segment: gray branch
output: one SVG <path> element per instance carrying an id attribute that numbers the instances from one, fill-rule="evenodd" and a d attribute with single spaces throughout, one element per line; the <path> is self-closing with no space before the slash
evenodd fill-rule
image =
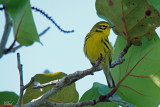
<path id="1" fill-rule="evenodd" d="M 42 84 L 37 86 L 34 86 L 31 88 L 36 89 L 43 88 L 51 85 L 55 85 L 62 79 L 58 79 L 58 80 L 51 81 L 47 83 Z"/>
<path id="2" fill-rule="evenodd" d="M 110 67 L 111 68 L 113 68 L 117 65 L 122 64 L 125 60 L 126 59 L 122 59 L 124 55 L 125 55 L 132 44 L 131 43 L 127 45 L 126 46 L 115 60 L 111 62 Z M 97 67 L 95 71 L 99 71 L 103 69 L 99 66 L 100 67 Z"/>
<path id="3" fill-rule="evenodd" d="M 70 74 L 64 77 L 57 83 L 56 84 L 53 88 L 48 91 L 41 96 L 36 99 L 34 99 L 30 102 L 28 103 L 23 105 L 22 107 L 35 107 L 40 105 L 41 104 L 47 99 L 58 92 L 59 91 L 66 86 L 67 86 L 84 77 L 88 75 L 93 75 L 94 71 L 95 71 L 96 67 L 98 67 L 101 62 L 102 58 L 99 58 L 95 65 L 89 69 L 82 71 L 78 71 L 72 74 Z"/>
<path id="4" fill-rule="evenodd" d="M 95 100 L 90 100 L 76 103 L 59 103 L 49 102 L 47 101 L 41 104 L 41 106 L 50 107 L 80 107 L 90 105 L 94 105 L 102 101 L 99 100 L 99 98 Z M 108 102 L 108 101 L 107 100 L 107 102 Z"/>
<path id="5" fill-rule="evenodd" d="M 29 83 L 24 86 L 23 81 L 23 74 L 22 65 L 20 59 L 20 55 L 21 54 L 17 53 L 17 66 L 19 71 L 20 79 L 20 92 L 18 101 L 16 105 L 16 106 L 13 107 L 20 107 L 21 105 L 21 104 L 23 97 L 23 93 L 25 89 L 31 85 L 34 81 L 34 77 L 32 77 Z"/>
<path id="6" fill-rule="evenodd" d="M 4 30 L 0 44 L 0 57 L 1 59 L 4 54 L 5 52 L 5 47 L 10 33 L 12 25 L 12 21 L 10 17 L 5 10 L 5 17 L 6 21 L 5 25 Z"/>
<path id="7" fill-rule="evenodd" d="M 124 55 L 125 55 L 132 44 L 131 43 L 127 45 L 126 46 L 116 59 L 111 63 L 110 68 L 114 68 L 116 65 L 122 64 L 125 60 L 126 59 L 122 59 Z"/>

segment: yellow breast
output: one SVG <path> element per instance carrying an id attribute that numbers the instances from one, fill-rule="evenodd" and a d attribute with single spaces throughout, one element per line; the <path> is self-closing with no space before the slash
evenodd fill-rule
<path id="1" fill-rule="evenodd" d="M 84 52 L 85 54 L 89 59 L 92 63 L 95 63 L 100 56 L 101 53 L 103 57 L 103 62 L 108 63 L 109 63 L 109 56 L 111 59 L 112 51 L 112 46 L 111 48 L 110 43 L 108 43 L 110 44 L 106 43 L 105 39 L 107 39 L 107 40 L 109 39 L 105 38 L 104 37 L 103 33 L 91 32 L 93 33 L 89 33 L 86 37 L 84 47 Z"/>

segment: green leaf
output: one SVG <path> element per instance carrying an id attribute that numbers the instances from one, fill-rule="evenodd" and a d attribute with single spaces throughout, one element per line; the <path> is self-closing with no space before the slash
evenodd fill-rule
<path id="1" fill-rule="evenodd" d="M 118 104 L 123 107 L 135 107 L 135 106 L 121 99 L 121 97 L 119 97 L 116 93 L 111 97 L 108 99 Z"/>
<path id="2" fill-rule="evenodd" d="M 115 27 L 114 30 L 114 32 L 126 39 L 131 41 L 134 45 L 142 45 L 141 40 L 141 38 L 145 36 L 146 37 L 149 39 L 151 39 L 152 34 L 155 32 L 155 28 L 159 26 L 160 26 L 160 14 L 157 9 L 158 7 L 159 9 L 160 4 L 157 4 L 156 7 L 154 7 L 146 0 L 96 0 L 96 8 L 98 16 L 110 21 Z M 128 33 L 128 37 L 127 35 Z M 154 3 L 155 5 L 155 2 Z"/>
<path id="3" fill-rule="evenodd" d="M 142 46 L 139 47 L 135 46 L 131 46 L 128 51 L 126 55 L 124 56 L 125 62 L 122 64 L 112 69 L 112 74 L 116 83 L 120 82 L 119 81 L 119 76 L 121 79 L 131 70 L 132 70 L 131 75 L 125 78 L 123 82 L 119 85 L 122 85 L 119 87 L 117 92 L 120 97 L 124 100 L 133 104 L 139 107 L 157 107 L 160 103 L 160 66 L 159 68 L 160 62 L 160 41 L 157 34 L 152 35 L 151 41 L 144 37 L 142 39 Z M 120 36 L 118 36 L 115 46 L 115 50 L 113 58 L 114 60 L 118 55 L 124 48 L 126 44 L 126 41 Z"/>
<path id="4" fill-rule="evenodd" d="M 106 85 L 102 86 L 98 88 L 98 92 L 102 95 L 104 95 L 108 94 L 109 90 L 108 86 L 104 86 Z"/>
<path id="5" fill-rule="evenodd" d="M 106 95 L 104 94 L 109 92 L 108 88 L 109 87 L 102 84 L 95 82 L 92 87 L 92 88 L 85 92 L 82 96 L 79 102 L 85 101 L 88 100 L 94 100 L 98 98 L 102 95 Z M 112 102 L 101 102 L 103 103 L 99 103 L 94 106 L 84 106 L 87 107 L 118 107 L 118 105 Z"/>
<path id="6" fill-rule="evenodd" d="M 0 4 L 6 4 L 12 0 L 0 0 Z"/>
<path id="7" fill-rule="evenodd" d="M 5 5 L 6 6 L 6 10 L 8 14 L 12 17 L 13 23 L 13 28 L 14 34 L 17 39 L 16 40 L 22 45 L 28 46 L 29 45 L 33 44 L 34 41 L 40 42 L 39 38 L 34 22 L 32 14 L 31 9 L 30 1 L 28 0 L 12 0 Z"/>
<path id="8" fill-rule="evenodd" d="M 108 99 L 111 100 L 113 102 L 117 103 L 117 104 L 122 106 L 125 107 L 136 107 L 134 105 L 130 104 L 127 102 L 123 100 L 115 93 L 116 94 L 111 95 L 113 96 Z M 98 92 L 102 95 L 107 95 L 110 91 L 109 92 L 109 87 L 105 85 L 100 85 L 102 84 L 98 85 Z M 98 84 L 100 83 L 95 83 Z"/>
<path id="9" fill-rule="evenodd" d="M 151 4 L 160 12 L 160 0 L 149 0 L 147 1 Z"/>
<path id="10" fill-rule="evenodd" d="M 16 93 L 12 92 L 4 91 L 5 92 L 0 92 L 0 105 L 9 104 L 15 105 L 17 102 L 19 97 Z"/>
<path id="11" fill-rule="evenodd" d="M 42 84 L 55 80 L 60 79 L 65 76 L 67 75 L 61 72 L 55 72 L 57 73 L 45 74 L 36 74 L 35 77 L 35 82 L 31 84 L 31 86 L 27 88 L 26 93 L 25 93 L 23 98 L 24 104 L 32 100 L 37 98 L 42 95 L 49 90 L 55 86 L 51 85 L 53 86 L 48 86 L 41 89 L 32 89 L 32 86 L 36 86 L 34 84 L 38 82 L 41 84 Z M 50 97 L 48 101 L 55 102 L 59 102 L 57 103 L 62 102 L 66 103 L 69 102 L 78 102 L 79 96 L 79 95 L 75 87 L 75 84 L 72 84 L 72 85 L 64 87 L 64 88 L 57 93 L 51 97 Z"/>

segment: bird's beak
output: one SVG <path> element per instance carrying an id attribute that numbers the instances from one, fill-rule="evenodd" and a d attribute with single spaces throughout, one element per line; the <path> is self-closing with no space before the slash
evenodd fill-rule
<path id="1" fill-rule="evenodd" d="M 110 26 L 110 28 L 114 28 L 116 26 Z"/>

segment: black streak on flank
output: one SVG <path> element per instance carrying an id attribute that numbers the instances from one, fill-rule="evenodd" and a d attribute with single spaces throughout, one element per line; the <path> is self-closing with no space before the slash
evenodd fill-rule
<path id="1" fill-rule="evenodd" d="M 108 39 L 105 39 L 105 40 L 109 45 L 109 43 Z"/>
<path id="2" fill-rule="evenodd" d="M 109 49 L 108 45 L 104 42 L 106 41 L 101 40 L 102 43 Z"/>

